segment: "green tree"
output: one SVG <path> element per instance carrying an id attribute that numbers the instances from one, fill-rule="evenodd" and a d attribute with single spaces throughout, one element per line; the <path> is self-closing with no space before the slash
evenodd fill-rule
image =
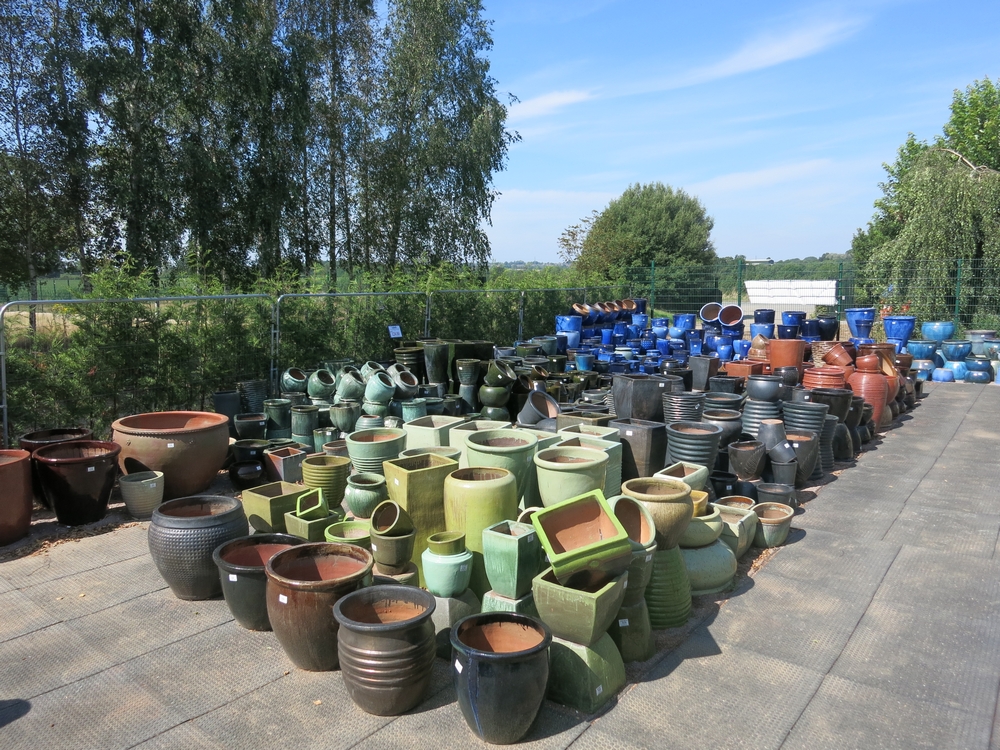
<path id="1" fill-rule="evenodd" d="M 657 183 L 632 185 L 590 222 L 582 242 L 577 264 L 582 271 L 597 273 L 609 278 L 617 277 L 629 266 L 648 266 L 653 262 L 662 267 L 701 267 L 712 263 L 716 257 L 710 234 L 714 223 L 698 199 L 683 190 Z M 563 236 L 569 242 L 575 232 L 572 226 Z"/>

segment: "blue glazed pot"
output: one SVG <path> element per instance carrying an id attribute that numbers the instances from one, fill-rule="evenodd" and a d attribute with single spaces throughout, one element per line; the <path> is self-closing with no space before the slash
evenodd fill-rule
<path id="1" fill-rule="evenodd" d="M 659 353 L 664 355 L 668 355 L 671 351 L 670 342 L 668 339 L 662 338 L 658 338 L 656 342 L 656 348 Z"/>
<path id="2" fill-rule="evenodd" d="M 935 368 L 935 365 L 933 361 L 929 359 L 924 359 L 920 360 L 914 359 L 911 366 L 916 373 L 917 380 L 927 381 L 930 380 L 932 372 Z"/>
<path id="3" fill-rule="evenodd" d="M 776 326 L 777 330 L 778 339 L 794 339 L 798 338 L 799 326 L 797 325 L 780 324 Z"/>
<path id="4" fill-rule="evenodd" d="M 645 298 L 637 298 L 632 299 L 636 306 L 636 313 L 643 314 L 647 314 L 647 306 L 648 300 Z"/>
<path id="5" fill-rule="evenodd" d="M 932 382 L 955 382 L 955 375 L 952 370 L 943 368 L 935 368 L 932 373 Z"/>
<path id="6" fill-rule="evenodd" d="M 556 331 L 559 332 L 570 331 L 581 332 L 583 325 L 583 318 L 578 315 L 555 315 Z"/>
<path id="7" fill-rule="evenodd" d="M 875 307 L 866 307 L 864 308 L 850 308 L 845 311 L 845 315 L 852 335 L 857 338 L 869 338 L 875 317 Z"/>
<path id="8" fill-rule="evenodd" d="M 970 372 L 988 372 L 992 373 L 992 369 L 990 361 L 988 358 L 981 356 L 970 356 L 965 359 L 965 365 Z"/>
<path id="9" fill-rule="evenodd" d="M 691 341 L 688 345 L 688 350 L 690 354 L 696 356 L 701 355 L 703 351 L 706 351 L 706 345 L 700 339 L 696 339 Z"/>
<path id="10" fill-rule="evenodd" d="M 804 319 L 800 324 L 800 334 L 803 338 L 810 337 L 821 337 L 819 322 L 817 319 Z"/>
<path id="11" fill-rule="evenodd" d="M 984 339 L 983 346 L 984 354 L 992 360 L 997 360 L 1000 356 L 1000 339 Z"/>
<path id="12" fill-rule="evenodd" d="M 593 366 L 595 359 L 594 355 L 590 354 L 577 354 L 575 358 L 576 370 L 591 370 Z"/>
<path id="13" fill-rule="evenodd" d="M 763 308 L 754 310 L 754 323 L 759 324 L 774 324 L 775 318 L 775 310 Z"/>
<path id="14" fill-rule="evenodd" d="M 734 353 L 741 359 L 745 359 L 748 355 L 750 349 L 752 345 L 752 341 L 749 339 L 739 339 L 733 342 Z"/>
<path id="15" fill-rule="evenodd" d="M 987 383 L 991 383 L 993 379 L 992 372 L 973 371 L 969 371 L 965 378 L 965 383 L 977 383 L 982 384 Z"/>
<path id="16" fill-rule="evenodd" d="M 806 318 L 807 313 L 803 311 L 784 311 L 781 313 L 782 325 L 791 326 L 793 325 L 801 327 L 803 322 Z"/>
<path id="17" fill-rule="evenodd" d="M 906 349 L 908 353 L 912 355 L 915 360 L 929 360 L 933 355 L 937 347 L 936 341 L 916 340 L 912 340 L 907 343 Z"/>
<path id="18" fill-rule="evenodd" d="M 717 352 L 718 356 L 721 361 L 727 362 L 732 360 L 734 351 L 731 343 L 729 344 L 719 343 L 717 347 Z M 729 340 L 728 337 L 722 337 L 721 341 Z"/>
<path id="19" fill-rule="evenodd" d="M 631 317 L 631 323 L 636 326 L 640 327 L 641 329 L 645 329 L 649 324 L 649 316 L 644 314 L 633 314 Z"/>
<path id="20" fill-rule="evenodd" d="M 722 308 L 721 304 L 714 302 L 710 302 L 702 306 L 697 316 L 705 323 L 714 323 L 718 321 L 720 312 Z"/>
<path id="21" fill-rule="evenodd" d="M 677 362 L 680 367 L 676 369 L 682 369 L 687 365 L 689 357 L 692 353 L 682 348 L 676 349 L 672 348 L 671 355 Z"/>
<path id="22" fill-rule="evenodd" d="M 696 340 L 701 341 L 703 340 L 703 331 L 699 329 L 693 329 L 684 332 L 683 339 L 689 343 Z"/>
<path id="23" fill-rule="evenodd" d="M 717 347 L 722 336 L 711 334 L 704 335 L 703 345 L 703 349 L 712 352 L 717 351 Z M 693 345 L 697 339 L 689 340 L 689 346 Z"/>
<path id="24" fill-rule="evenodd" d="M 955 381 L 963 381 L 968 373 L 969 372 L 964 361 L 945 361 L 943 369 L 953 371 Z"/>
<path id="25" fill-rule="evenodd" d="M 685 313 L 683 314 L 676 314 L 674 317 L 674 326 L 675 326 L 683 330 L 695 329 L 695 315 Z"/>
<path id="26" fill-rule="evenodd" d="M 840 324 L 839 319 L 834 315 L 822 315 L 817 317 L 817 323 L 819 327 L 821 339 L 825 341 L 830 341 L 834 340 L 839 330 Z"/>
<path id="27" fill-rule="evenodd" d="M 915 325 L 916 318 L 913 316 L 901 316 L 885 316 L 882 320 L 885 333 L 887 339 L 898 339 L 902 340 L 904 345 L 912 335 Z"/>
<path id="28" fill-rule="evenodd" d="M 996 335 L 996 331 L 992 330 L 965 330 L 966 339 L 972 341 L 972 352 L 975 356 L 984 354 L 984 341 L 987 339 L 993 339 Z"/>
<path id="29" fill-rule="evenodd" d="M 658 339 L 666 338 L 668 336 L 669 328 L 666 324 L 662 325 L 658 325 L 654 319 L 654 323 L 651 329 Z"/>
<path id="30" fill-rule="evenodd" d="M 848 340 L 852 343 L 857 347 L 866 344 L 871 344 L 875 343 L 874 339 L 865 337 L 852 337 Z"/>
<path id="31" fill-rule="evenodd" d="M 581 332 L 567 331 L 560 335 L 565 336 L 565 349 L 574 349 L 579 347 L 581 339 Z M 558 344 L 557 347 L 557 353 L 566 353 L 564 352 L 558 352 Z M 559 338 L 559 334 L 557 334 L 557 339 Z"/>
<path id="32" fill-rule="evenodd" d="M 568 346 L 568 340 L 566 334 L 558 331 L 555 335 L 556 343 L 556 348 L 555 355 L 566 355 Z"/>
<path id="33" fill-rule="evenodd" d="M 895 346 L 895 350 L 898 355 L 904 347 L 905 343 L 904 339 L 888 338 L 887 337 L 886 342 Z"/>
<path id="34" fill-rule="evenodd" d="M 614 335 L 626 336 L 628 332 L 628 325 L 624 322 L 616 322 L 613 327 L 613 331 Z"/>
<path id="35" fill-rule="evenodd" d="M 960 362 L 970 355 L 972 348 L 972 342 L 967 340 L 944 340 L 940 346 L 941 354 L 946 360 L 954 362 L 958 361 Z"/>
<path id="36" fill-rule="evenodd" d="M 924 322 L 921 327 L 921 333 L 924 339 L 935 341 L 939 347 L 942 341 L 950 339 L 955 333 L 956 328 L 954 322 L 950 321 L 932 321 L 930 322 Z"/>
<path id="37" fill-rule="evenodd" d="M 774 338 L 775 332 L 775 326 L 772 322 L 771 324 L 754 323 L 750 325 L 750 331 L 751 339 L 758 335 L 762 335 L 769 339 Z"/>
<path id="38" fill-rule="evenodd" d="M 723 335 L 733 338 L 734 340 L 742 338 L 745 332 L 745 326 L 742 322 L 737 325 L 730 326 L 726 325 L 721 326 Z"/>
<path id="39" fill-rule="evenodd" d="M 606 345 L 613 343 L 613 337 L 614 333 L 613 329 L 601 329 L 601 342 Z"/>

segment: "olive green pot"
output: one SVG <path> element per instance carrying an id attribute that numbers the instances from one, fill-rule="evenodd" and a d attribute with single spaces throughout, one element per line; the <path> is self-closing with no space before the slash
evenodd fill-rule
<path id="1" fill-rule="evenodd" d="M 750 548 L 754 540 L 758 520 L 755 511 L 719 504 L 712 504 L 719 510 L 723 523 L 723 528 L 719 539 L 731 548 L 737 559 L 741 558 Z"/>
<path id="2" fill-rule="evenodd" d="M 630 604 L 623 604 L 608 629 L 608 634 L 614 642 L 625 663 L 645 661 L 653 657 L 656 650 L 647 605 L 641 597 L 638 601 Z"/>
<path id="3" fill-rule="evenodd" d="M 484 562 L 488 579 L 493 591 L 500 596 L 515 600 L 519 599 L 531 591 L 533 579 L 542 568 L 544 557 L 535 529 L 532 525 L 510 521 L 503 521 L 484 529 L 482 538 Z"/>
<path id="4" fill-rule="evenodd" d="M 595 490 L 604 491 L 609 455 L 601 450 L 581 447 L 552 447 L 535 454 L 533 458 L 537 479 L 539 496 L 544 507 L 548 507 L 573 497 L 579 496 Z"/>
<path id="5" fill-rule="evenodd" d="M 355 518 L 368 519 L 376 507 L 389 497 L 388 490 L 384 476 L 371 473 L 358 473 L 348 477 L 343 500 Z"/>
<path id="6" fill-rule="evenodd" d="M 502 468 L 511 472 L 515 479 L 517 496 L 519 500 L 524 494 L 537 443 L 537 437 L 523 430 L 507 429 L 475 431 L 466 437 L 467 455 L 469 467 L 489 467 Z"/>
<path id="7" fill-rule="evenodd" d="M 647 478 L 635 478 L 622 483 L 622 493 L 639 500 L 649 511 L 656 527 L 658 550 L 666 550 L 676 546 L 693 518 L 693 504 L 690 487 L 681 480 L 655 476 Z"/>
<path id="8" fill-rule="evenodd" d="M 708 546 L 716 541 L 722 532 L 724 525 L 719 509 L 712 504 L 704 515 L 694 515 L 679 541 L 679 547 L 689 549 Z"/>
<path id="9" fill-rule="evenodd" d="M 384 535 L 371 528 L 369 532 L 370 536 L 370 548 L 376 563 L 380 569 L 393 575 L 404 573 L 411 560 L 417 532 L 411 531 L 407 534 L 392 536 Z"/>
<path id="10" fill-rule="evenodd" d="M 246 490 L 241 494 L 244 511 L 252 528 L 257 532 L 267 533 L 286 532 L 285 514 L 295 511 L 300 496 L 309 492 L 309 488 L 283 480 Z"/>
<path id="11" fill-rule="evenodd" d="M 459 463 L 459 468 L 468 468 L 467 449 L 466 441 L 467 433 L 490 430 L 508 428 L 512 425 L 507 421 L 475 419 L 458 423 L 449 428 L 448 445 L 453 448 L 457 448 L 460 452 Z"/>
<path id="12" fill-rule="evenodd" d="M 324 541 L 324 533 L 327 527 L 341 520 L 343 516 L 338 513 L 334 513 L 325 518 L 310 520 L 299 518 L 294 511 L 285 514 L 285 532 L 311 542 L 319 542 Z"/>
<path id="13" fill-rule="evenodd" d="M 370 528 L 369 524 L 363 521 L 338 521 L 328 526 L 323 532 L 326 542 L 350 544 L 367 549 L 371 548 Z"/>
<path id="14" fill-rule="evenodd" d="M 554 636 L 587 646 L 592 645 L 604 635 L 621 606 L 627 587 L 628 574 L 623 573 L 597 588 L 570 588 L 559 583 L 550 567 L 532 579 L 532 591 L 539 616 L 552 631 Z"/>
<path id="15" fill-rule="evenodd" d="M 606 634 L 590 647 L 554 637 L 550 646 L 550 669 L 547 696 L 550 700 L 586 714 L 594 713 L 611 700 L 626 684 L 626 674 L 623 660 L 611 636 Z"/>
<path id="16" fill-rule="evenodd" d="M 444 481 L 444 511 L 446 530 L 465 532 L 467 549 L 473 554 L 473 566 L 470 587 L 479 598 L 490 589 L 483 556 L 483 531 L 499 522 L 516 519 L 518 509 L 518 493 L 514 475 L 506 469 L 490 467 L 472 467 L 453 471 Z"/>
<path id="17" fill-rule="evenodd" d="M 692 490 L 699 491 L 703 490 L 710 473 L 708 467 L 698 464 L 683 462 L 677 462 L 655 473 L 653 476 L 680 480 L 689 485 Z"/>
<path id="18" fill-rule="evenodd" d="M 585 435 L 573 435 L 555 443 L 556 447 L 581 447 L 605 452 L 608 456 L 605 481 L 603 490 L 606 497 L 610 497 L 620 494 L 621 482 L 622 452 L 622 446 L 619 440 L 612 441 Z"/>
<path id="19" fill-rule="evenodd" d="M 379 427 L 358 430 L 345 437 L 348 453 L 355 470 L 370 473 L 384 474 L 383 461 L 396 458 L 405 447 L 406 434 L 402 429 Z"/>

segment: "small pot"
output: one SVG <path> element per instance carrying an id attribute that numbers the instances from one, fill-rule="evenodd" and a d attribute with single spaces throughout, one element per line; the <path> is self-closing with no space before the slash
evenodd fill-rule
<path id="1" fill-rule="evenodd" d="M 376 507 L 371 515 L 371 528 L 383 536 L 401 536 L 411 533 L 414 529 L 414 524 L 407 512 L 397 502 L 390 500 L 385 500 Z"/>
<path id="2" fill-rule="evenodd" d="M 122 476 L 119 481 L 119 487 L 123 500 L 130 515 L 139 520 L 146 520 L 151 518 L 153 511 L 161 504 L 164 488 L 163 473 L 156 471 L 146 471 Z"/>
<path id="3" fill-rule="evenodd" d="M 368 550 L 371 546 L 371 527 L 366 521 L 338 521 L 327 526 L 324 532 L 324 537 L 327 542 L 353 545 Z"/>
<path id="4" fill-rule="evenodd" d="M 779 503 L 769 502 L 756 504 L 752 509 L 758 515 L 758 523 L 754 540 L 754 546 L 765 548 L 770 548 L 782 545 L 787 538 L 794 512 L 792 507 Z"/>

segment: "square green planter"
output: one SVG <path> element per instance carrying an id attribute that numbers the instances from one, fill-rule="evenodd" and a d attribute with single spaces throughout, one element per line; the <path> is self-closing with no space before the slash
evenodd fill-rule
<path id="1" fill-rule="evenodd" d="M 617 576 L 626 570 L 631 560 L 631 547 L 627 532 L 615 516 L 601 491 L 595 490 L 540 510 L 532 516 L 532 521 L 556 578 L 562 585 L 591 586 Z"/>
<path id="2" fill-rule="evenodd" d="M 558 432 L 570 437 L 583 435 L 613 442 L 620 442 L 620 434 L 618 429 L 613 427 L 580 423 L 559 429 Z"/>
<path id="3" fill-rule="evenodd" d="M 443 415 L 429 415 L 409 421 L 403 425 L 403 429 L 406 434 L 406 449 L 426 447 L 449 446 L 449 435 L 451 428 L 467 420 L 463 417 Z"/>
<path id="4" fill-rule="evenodd" d="M 532 525 L 510 521 L 503 521 L 485 529 L 482 536 L 483 552 L 486 573 L 493 591 L 500 596 L 515 600 L 531 592 L 533 579 L 542 568 L 543 554 L 537 533 Z"/>
<path id="5" fill-rule="evenodd" d="M 580 424 L 598 426 L 607 426 L 611 420 L 616 418 L 609 414 L 604 414 L 591 412 L 569 411 L 560 413 L 556 418 L 557 422 L 557 431 L 571 426 Z"/>
<path id="6" fill-rule="evenodd" d="M 245 513 L 251 526 L 255 531 L 269 533 L 286 531 L 285 514 L 296 509 L 299 497 L 309 491 L 309 488 L 283 481 L 280 481 L 246 490 L 242 493 L 242 501 Z"/>
<path id="7" fill-rule="evenodd" d="M 510 612 L 535 617 L 539 616 L 533 600 L 533 596 L 530 592 L 517 599 L 512 599 L 501 595 L 491 590 L 485 593 L 482 600 L 481 612 Z"/>
<path id="8" fill-rule="evenodd" d="M 556 637 L 586 646 L 592 646 L 605 634 L 621 607 L 626 591 L 628 575 L 623 573 L 602 586 L 583 589 L 566 587 L 558 583 L 550 568 L 535 577 L 532 586 L 532 591 L 539 616 Z"/>
<path id="9" fill-rule="evenodd" d="M 344 519 L 340 514 L 332 514 L 325 518 L 310 520 L 300 519 L 293 511 L 285 514 L 285 524 L 287 533 L 297 536 L 310 542 L 319 542 L 325 540 L 324 532 L 327 527 Z"/>

